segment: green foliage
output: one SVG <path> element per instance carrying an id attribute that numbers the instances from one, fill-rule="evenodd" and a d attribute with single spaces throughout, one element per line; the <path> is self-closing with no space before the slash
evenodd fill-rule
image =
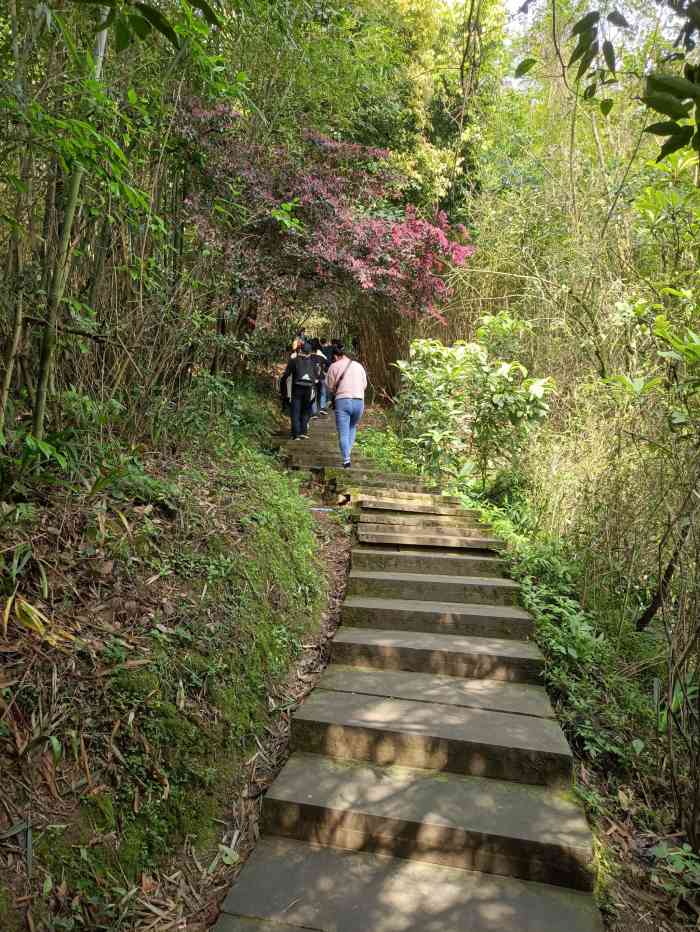
<path id="1" fill-rule="evenodd" d="M 435 340 L 418 340 L 411 343 L 410 360 L 397 363 L 401 376 L 401 389 L 398 400 L 398 416 L 408 441 L 415 447 L 417 459 L 427 471 L 463 475 L 469 458 L 473 458 L 484 482 L 489 471 L 516 462 L 532 428 L 546 415 L 548 408 L 545 398 L 552 388 L 551 379 L 530 379 L 523 364 L 505 361 L 491 355 L 485 344 L 459 341 L 448 347 Z M 493 337 L 496 348 L 510 345 L 523 327 L 503 315 L 485 318 L 478 335 L 485 343 Z"/>
<path id="2" fill-rule="evenodd" d="M 484 513 L 498 535 L 507 542 L 512 576 L 520 582 L 522 603 L 533 615 L 536 625 L 536 639 L 545 656 L 545 679 L 557 702 L 557 710 L 574 747 L 597 768 L 617 774 L 620 781 L 650 764 L 648 757 L 640 757 L 637 741 L 650 746 L 655 742 L 656 723 L 653 705 L 649 700 L 652 684 L 652 675 L 643 680 L 628 678 L 620 668 L 620 654 L 626 654 L 629 659 L 653 656 L 653 649 L 628 628 L 622 633 L 603 617 L 584 608 L 575 594 L 580 578 L 580 569 L 557 541 L 532 539 L 532 522 L 525 522 L 527 533 L 518 530 L 508 516 L 509 512 L 486 506 Z"/>
<path id="3" fill-rule="evenodd" d="M 697 895 L 700 890 L 700 857 L 694 853 L 690 845 L 685 844 L 680 847 L 674 847 L 662 843 L 654 847 L 651 853 L 655 856 L 656 861 L 653 879 L 655 883 L 677 898 Z"/>
<path id="4" fill-rule="evenodd" d="M 397 431 L 391 424 L 387 423 L 380 428 L 366 427 L 358 434 L 356 445 L 359 451 L 387 471 L 410 474 L 414 475 L 420 471 L 414 457 L 415 450 L 408 439 L 402 436 Z"/>

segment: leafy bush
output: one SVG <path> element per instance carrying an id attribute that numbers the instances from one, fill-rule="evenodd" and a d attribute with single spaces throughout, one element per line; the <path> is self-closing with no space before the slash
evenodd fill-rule
<path id="1" fill-rule="evenodd" d="M 412 455 L 413 449 L 405 438 L 401 437 L 389 423 L 381 429 L 366 427 L 358 434 L 357 441 L 358 449 L 380 466 L 390 471 L 411 474 L 419 473 L 419 467 Z"/>
<path id="2" fill-rule="evenodd" d="M 494 358 L 483 344 L 460 341 L 448 347 L 436 340 L 415 340 L 411 345 L 409 360 L 396 363 L 401 375 L 401 389 L 398 401 L 398 414 L 406 435 L 415 448 L 417 460 L 429 471 L 463 476 L 470 467 L 469 458 L 475 462 L 484 485 L 488 474 L 494 468 L 512 465 L 521 451 L 530 431 L 549 412 L 545 397 L 553 388 L 550 378 L 531 379 L 522 363 Z M 506 319 L 502 314 L 498 320 L 499 335 L 513 336 L 515 324 L 508 330 Z M 492 334 L 494 317 L 486 320 L 482 334 L 484 338 Z"/>

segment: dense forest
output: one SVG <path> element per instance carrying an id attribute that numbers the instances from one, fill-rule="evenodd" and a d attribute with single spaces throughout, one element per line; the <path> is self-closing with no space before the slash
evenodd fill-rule
<path id="1" fill-rule="evenodd" d="M 271 724 L 274 684 L 281 684 L 334 586 L 323 553 L 343 536 L 340 524 L 314 525 L 299 487 L 271 452 L 273 372 L 299 328 L 352 341 L 369 374 L 376 417 L 361 442 L 367 454 L 396 470 L 439 477 L 479 506 L 505 537 L 547 660 L 547 684 L 580 764 L 576 786 L 596 829 L 600 901 L 612 928 L 690 929 L 700 922 L 700 63 L 700 6 L 695 0 L 595 5 L 564 0 L 298 0 L 7 0 L 0 11 L 0 696 L 0 925 L 4 930 L 202 928 L 221 873 L 237 862 L 236 838 L 215 835 L 225 796 Z M 174 878 L 173 851 L 190 860 L 214 847 L 193 888 Z"/>

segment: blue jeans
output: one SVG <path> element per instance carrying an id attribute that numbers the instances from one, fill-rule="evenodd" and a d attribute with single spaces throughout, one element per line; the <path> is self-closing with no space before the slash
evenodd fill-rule
<path id="1" fill-rule="evenodd" d="M 350 461 L 352 448 L 354 444 L 358 425 L 364 411 L 364 400 L 357 398 L 341 398 L 336 400 L 335 409 L 336 426 L 338 434 L 340 451 L 345 464 Z"/>
<path id="2" fill-rule="evenodd" d="M 319 402 L 320 410 L 324 410 L 327 406 L 327 389 L 325 383 L 325 381 L 321 381 L 319 389 Z"/>

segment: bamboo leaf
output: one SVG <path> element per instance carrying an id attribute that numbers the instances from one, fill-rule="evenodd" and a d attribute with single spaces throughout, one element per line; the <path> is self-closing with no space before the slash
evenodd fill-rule
<path id="1" fill-rule="evenodd" d="M 163 14 L 156 8 L 142 2 L 137 2 L 135 5 L 140 11 L 142 15 L 152 26 L 169 40 L 177 50 L 180 47 L 178 38 L 173 28 Z"/>
<path id="2" fill-rule="evenodd" d="M 583 57 L 578 70 L 576 78 L 579 80 L 585 75 L 597 54 L 599 50 L 599 44 L 596 40 Z"/>
<path id="3" fill-rule="evenodd" d="M 682 119 L 687 117 L 690 110 L 691 105 L 682 104 L 677 98 L 669 94 L 663 93 L 651 93 L 642 98 L 643 102 L 652 109 L 674 119 Z"/>
<path id="4" fill-rule="evenodd" d="M 690 144 L 693 134 L 693 128 L 689 126 L 681 127 L 681 132 L 668 138 L 662 147 L 656 161 L 659 162 L 674 152 Z"/>
<path id="5" fill-rule="evenodd" d="M 2 621 L 3 629 L 3 638 L 7 638 L 7 632 L 9 620 L 13 605 L 16 596 L 17 588 L 15 590 L 8 598 L 3 611 Z"/>
<path id="6" fill-rule="evenodd" d="M 115 31 L 115 47 L 117 54 L 118 54 L 125 50 L 130 44 L 132 40 L 132 34 L 125 18 L 121 16 L 116 20 Z"/>
<path id="7" fill-rule="evenodd" d="M 55 735 L 51 735 L 48 739 L 51 750 L 53 761 L 56 766 L 60 763 L 63 755 L 63 748 L 61 742 Z"/>
<path id="8" fill-rule="evenodd" d="M 610 41 L 606 39 L 603 43 L 602 49 L 604 58 L 608 69 L 614 74 L 616 71 L 616 60 L 614 47 Z"/>
<path id="9" fill-rule="evenodd" d="M 669 94 L 681 100 L 690 98 L 695 99 L 700 99 L 700 85 L 678 76 L 659 73 L 653 73 L 647 79 L 647 93 L 662 93 Z"/>
<path id="10" fill-rule="evenodd" d="M 190 4 L 200 10 L 209 24 L 215 27 L 220 27 L 221 23 L 217 15 L 209 4 L 204 0 L 189 0 Z"/>
<path id="11" fill-rule="evenodd" d="M 644 132 L 662 136 L 676 135 L 684 128 L 672 121 L 664 121 L 652 124 L 645 128 Z"/>
<path id="12" fill-rule="evenodd" d="M 526 58 L 519 63 L 515 71 L 515 77 L 517 78 L 521 77 L 529 72 L 537 63 L 537 59 L 533 58 Z"/>
<path id="13" fill-rule="evenodd" d="M 600 109 L 602 114 L 607 117 L 611 111 L 614 103 L 612 99 L 607 98 L 600 101 Z"/>
<path id="14" fill-rule="evenodd" d="M 596 31 L 589 31 L 580 37 L 578 44 L 575 49 L 569 62 L 568 67 L 570 67 L 584 55 L 589 49 L 595 40 L 596 36 Z"/>
<path id="15" fill-rule="evenodd" d="M 630 25 L 622 13 L 614 9 L 607 17 L 608 22 L 618 27 L 627 29 L 631 28 Z"/>
<path id="16" fill-rule="evenodd" d="M 130 25 L 133 31 L 135 32 L 139 39 L 144 39 L 149 35 L 152 30 L 151 24 L 141 16 L 137 14 L 131 14 L 129 18 Z"/>
<path id="17" fill-rule="evenodd" d="M 591 11 L 581 18 L 577 22 L 572 29 L 571 35 L 579 35 L 591 30 L 598 22 L 600 18 L 600 14 L 599 11 Z"/>

